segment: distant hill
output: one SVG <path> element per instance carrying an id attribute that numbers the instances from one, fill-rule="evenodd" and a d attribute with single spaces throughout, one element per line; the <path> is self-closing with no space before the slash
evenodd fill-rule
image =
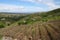
<path id="1" fill-rule="evenodd" d="M 29 14 L 26 14 L 22 13 L 24 14 L 20 13 L 12 13 L 4 12 L 0 12 L 0 25 L 8 26 L 16 22 L 16 21 L 20 21 L 19 20 L 27 15 Z"/>
<path id="2" fill-rule="evenodd" d="M 49 12 L 60 13 L 60 8 L 56 9 Z"/>
<path id="3" fill-rule="evenodd" d="M 32 13 L 32 14 L 30 14 L 28 13 L 28 14 L 25 14 L 24 13 L 23 14 L 21 13 L 19 14 L 19 13 L 8 13 L 8 12 L 7 13 L 6 12 L 4 13 L 4 12 L 1 12 L 0 19 L 6 18 L 6 21 L 3 22 L 3 24 L 5 23 L 6 24 L 5 22 L 7 22 L 7 23 L 10 22 L 10 23 L 14 23 L 17 22 L 18 24 L 31 24 L 37 22 L 37 21 L 40 21 L 40 22 L 46 22 L 51 20 L 59 20 L 60 19 L 60 8 L 48 12 L 41 12 L 40 13 L 38 12 L 38 13 Z M 1 22 L 1 21 L 0 22 Z M 8 21 L 8 22 L 7 21 Z M 17 21 L 18 21 L 18 22 Z"/>
<path id="4" fill-rule="evenodd" d="M 20 20 L 20 24 L 29 24 L 39 21 L 46 22 L 52 20 L 59 20 L 60 18 L 60 8 L 58 9 L 57 9 L 47 12 L 37 13 L 28 15 L 22 19 Z M 25 21 L 25 22 L 24 23 L 24 21 Z"/>

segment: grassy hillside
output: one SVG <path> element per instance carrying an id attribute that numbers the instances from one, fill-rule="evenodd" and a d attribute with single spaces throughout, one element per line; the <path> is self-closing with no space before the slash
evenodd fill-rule
<path id="1" fill-rule="evenodd" d="M 48 12 L 37 13 L 29 15 L 28 15 L 22 19 L 21 19 L 19 23 L 22 24 L 31 24 L 38 21 L 43 22 L 45 22 L 53 20 L 60 20 L 60 9 L 56 9 Z"/>
<path id="2" fill-rule="evenodd" d="M 0 25 L 7 26 L 11 25 L 12 24 L 21 19 L 25 17 L 27 14 L 25 14 L 19 13 L 21 14 L 15 13 L 0 13 Z"/>
<path id="3" fill-rule="evenodd" d="M 0 25 L 7 26 L 8 26 L 18 21 L 19 26 L 21 24 L 31 24 L 38 21 L 42 22 L 46 22 L 52 20 L 59 20 L 60 18 L 60 7 L 59 9 L 51 10 L 53 11 L 39 13 L 30 14 L 26 15 L 28 14 L 24 14 L 20 13 L 22 14 L 18 14 L 14 13 L 16 14 L 12 13 L 7 14 L 9 13 L 0 13 Z"/>
<path id="4" fill-rule="evenodd" d="M 14 23 L 4 28 L 0 28 L 0 35 L 3 36 L 3 35 L 8 36 L 15 38 L 17 38 L 21 40 L 56 40 L 60 40 L 60 8 L 58 9 L 57 9 L 47 12 L 38 13 L 26 15 L 22 16 L 18 16 L 17 18 L 20 18 L 16 21 L 14 22 L 12 22 Z M 15 15 L 14 17 L 13 20 L 8 18 L 10 20 L 14 21 L 15 19 L 14 18 L 15 18 L 17 17 Z M 11 18 L 12 18 L 12 17 L 11 16 Z M 1 38 L 1 37 L 0 36 L 0 38 Z M 25 38 L 26 39 L 24 39 L 24 38 Z"/>

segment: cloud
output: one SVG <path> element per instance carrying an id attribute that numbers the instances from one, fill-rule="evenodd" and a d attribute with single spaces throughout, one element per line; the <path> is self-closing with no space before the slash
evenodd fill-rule
<path id="1" fill-rule="evenodd" d="M 54 1 L 55 0 L 20 0 L 23 1 L 32 2 L 37 4 L 41 4 L 40 3 L 45 5 L 48 6 L 48 7 L 50 10 L 58 8 L 60 8 L 60 5 L 56 5 Z"/>
<path id="2" fill-rule="evenodd" d="M 14 5 L 4 4 L 0 4 L 0 13 L 1 11 L 4 12 L 34 12 L 43 11 L 43 9 L 39 7 L 32 6 L 26 7 L 28 6 L 23 6 L 19 5 L 21 6 Z"/>
<path id="3" fill-rule="evenodd" d="M 43 0 L 42 3 L 48 6 L 50 10 L 55 9 L 60 7 L 60 6 L 55 4 L 54 0 Z"/>
<path id="4" fill-rule="evenodd" d="M 0 4 L 0 11 L 14 11 L 12 12 L 17 11 L 15 12 L 21 11 L 25 8 L 22 6 L 11 5 L 5 4 Z"/>
<path id="5" fill-rule="evenodd" d="M 30 11 L 30 12 L 40 12 L 45 10 L 43 10 L 43 8 L 39 7 L 32 6 L 32 7 L 25 7 L 25 11 L 28 11 L 28 12 Z M 28 11 L 28 10 L 30 10 Z"/>
<path id="6" fill-rule="evenodd" d="M 37 2 L 41 2 L 43 0 L 19 0 L 22 1 L 32 2 L 36 3 Z"/>
<path id="7" fill-rule="evenodd" d="M 42 4 L 47 5 L 44 7 L 48 6 L 49 7 L 44 9 L 42 6 L 42 8 L 39 6 L 40 7 L 36 6 L 30 6 L 26 5 L 28 6 L 20 5 L 15 5 L 5 4 L 1 4 L 0 2 L 0 13 L 1 11 L 4 12 L 37 12 L 44 11 L 49 10 L 47 11 L 52 10 L 58 8 L 60 8 L 60 5 L 56 5 L 54 1 L 55 0 L 19 0 L 21 3 L 21 1 L 24 2 L 22 1 L 28 2 L 32 2 L 39 5 Z"/>
<path id="8" fill-rule="evenodd" d="M 60 6 L 53 3 L 49 3 L 47 4 L 50 9 L 51 10 L 55 9 L 60 8 Z"/>

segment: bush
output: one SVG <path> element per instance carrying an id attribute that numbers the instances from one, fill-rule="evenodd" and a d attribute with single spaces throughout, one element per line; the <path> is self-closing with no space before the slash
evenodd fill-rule
<path id="1" fill-rule="evenodd" d="M 0 28 L 4 28 L 5 26 L 2 24 L 0 24 Z"/>
<path id="2" fill-rule="evenodd" d="M 7 25 L 10 26 L 9 22 Z"/>
<path id="3" fill-rule="evenodd" d="M 22 23 L 18 22 L 18 26 L 19 25 Z"/>

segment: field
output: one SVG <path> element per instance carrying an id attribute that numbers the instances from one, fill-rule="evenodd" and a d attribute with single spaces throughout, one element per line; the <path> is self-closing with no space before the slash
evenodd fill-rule
<path id="1" fill-rule="evenodd" d="M 8 36 L 13 38 L 14 40 L 16 38 L 20 40 L 60 40 L 60 9 L 55 9 L 57 10 L 53 10 L 48 12 L 37 13 L 27 14 L 22 15 L 24 14 L 7 14 L 9 13 L 5 14 L 1 14 L 0 19 L 0 40 L 3 36 L 7 36 L 8 38 Z M 6 23 L 7 21 L 7 25 Z M 3 17 L 3 15 L 4 15 L 4 16 Z"/>

